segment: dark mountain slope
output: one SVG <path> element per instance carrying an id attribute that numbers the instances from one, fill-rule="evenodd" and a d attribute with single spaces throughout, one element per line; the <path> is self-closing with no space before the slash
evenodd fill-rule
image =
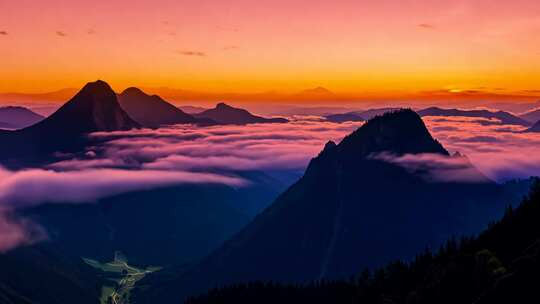
<path id="1" fill-rule="evenodd" d="M 6 107 L 0 107 L 0 127 L 4 128 L 17 129 L 24 128 L 32 125 L 46 118 L 26 108 L 15 106 L 8 106 Z"/>
<path id="2" fill-rule="evenodd" d="M 210 119 L 218 123 L 223 124 L 235 124 L 239 125 L 255 123 L 284 123 L 289 121 L 283 118 L 267 118 L 256 116 L 252 114 L 246 110 L 232 107 L 224 103 L 218 103 L 214 109 L 210 109 L 194 115 L 199 118 L 205 118 Z"/>
<path id="3" fill-rule="evenodd" d="M 128 130 L 140 126 L 132 120 L 119 105 L 115 93 L 108 84 L 102 81 L 97 81 L 86 85 L 76 95 L 53 114 L 40 122 L 27 128 L 15 131 L 0 133 L 0 143 L 11 148 L 0 150 L 0 160 L 5 164 L 25 162 L 34 162 L 49 158 L 53 152 L 73 152 L 82 149 L 88 141 L 86 134 L 91 132 L 102 131 Z"/>
<path id="4" fill-rule="evenodd" d="M 162 125 L 181 124 L 197 123 L 201 121 L 193 116 L 184 112 L 178 108 L 164 100 L 157 95 L 148 95 L 134 86 L 123 91 L 118 97 L 119 102 L 122 108 L 136 121 L 145 127 L 154 128 L 158 127 Z"/>
<path id="5" fill-rule="evenodd" d="M 355 280 L 330 282 L 320 281 L 304 285 L 286 285 L 264 282 L 242 284 L 214 290 L 203 296 L 191 299 L 189 304 L 250 303 L 358 303 L 373 304 L 378 303 L 429 304 L 433 303 L 450 304 L 540 303 L 540 295 L 537 288 L 540 277 L 540 185 L 537 179 L 528 197 L 515 209 L 508 209 L 503 218 L 475 238 L 458 241 L 451 239 L 435 254 L 425 250 L 419 254 L 412 263 L 394 262 L 372 273 L 365 271 L 357 275 Z"/>
<path id="6" fill-rule="evenodd" d="M 27 247 L 22 247 L 0 255 L 0 303 L 5 304 L 39 304 L 77 303 L 92 304 L 98 304 L 101 293 L 101 287 L 102 283 L 101 274 L 87 265 L 79 258 L 73 258 L 61 253 L 48 244 L 43 244 Z"/>
<path id="7" fill-rule="evenodd" d="M 347 137 L 339 145 L 329 142 L 320 154 L 312 160 L 303 177 L 244 229 L 200 264 L 185 272 L 176 274 L 165 271 L 151 276 L 141 283 L 142 292 L 138 294 L 139 303 L 146 303 L 153 299 L 163 303 L 179 301 L 185 296 L 196 294 L 214 286 L 256 280 L 299 282 L 321 278 L 336 278 L 348 276 L 367 266 L 379 266 L 398 258 L 410 259 L 424 248 L 438 246 L 452 235 L 478 232 L 492 219 L 500 215 L 511 197 L 499 186 L 487 180 L 470 165 L 466 168 L 480 178 L 474 184 L 455 180 L 444 182 L 425 177 L 422 167 L 417 173 L 374 157 L 382 152 L 397 155 L 411 155 L 428 153 L 437 157 L 450 158 L 447 151 L 430 135 L 419 116 L 411 110 L 402 110 L 374 118 Z"/>
<path id="8" fill-rule="evenodd" d="M 285 185 L 278 180 L 270 177 L 261 172 L 242 172 L 238 175 L 250 181 L 250 186 L 235 188 L 217 184 L 183 185 L 129 193 L 101 199 L 96 203 L 89 202 L 85 204 L 48 204 L 19 211 L 21 215 L 28 217 L 43 227 L 48 233 L 50 242 L 70 255 L 87 257 L 105 262 L 112 260 L 116 250 L 121 251 L 132 263 L 156 265 L 164 265 L 181 264 L 201 259 L 248 223 L 261 209 L 271 203 L 289 184 Z"/>

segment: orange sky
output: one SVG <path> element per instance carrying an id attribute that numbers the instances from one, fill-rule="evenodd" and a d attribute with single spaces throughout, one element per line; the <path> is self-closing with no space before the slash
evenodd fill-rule
<path id="1" fill-rule="evenodd" d="M 106 79 L 117 91 L 133 85 L 150 88 L 165 87 L 218 93 L 225 92 L 249 93 L 271 91 L 290 93 L 318 86 L 349 95 L 403 93 L 409 92 L 469 89 L 496 92 L 525 94 L 530 90 L 540 90 L 540 3 L 536 0 L 427 0 L 423 1 L 347 0 L 324 1 L 292 0 L 257 1 L 245 0 L 214 1 L 194 0 L 116 0 L 72 1 L 64 0 L 1 0 L 0 5 L 0 92 L 43 92 L 67 88 L 77 88 L 94 79 Z"/>

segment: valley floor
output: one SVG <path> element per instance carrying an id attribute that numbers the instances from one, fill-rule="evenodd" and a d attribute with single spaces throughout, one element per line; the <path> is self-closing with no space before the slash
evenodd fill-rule
<path id="1" fill-rule="evenodd" d="M 106 284 L 102 287 L 101 302 L 103 304 L 128 304 L 130 299 L 130 292 L 137 282 L 149 274 L 160 269 L 160 267 L 150 267 L 142 268 L 129 265 L 126 258 L 117 252 L 114 261 L 104 263 L 94 260 L 86 258 L 83 259 L 87 264 L 106 273 Z"/>

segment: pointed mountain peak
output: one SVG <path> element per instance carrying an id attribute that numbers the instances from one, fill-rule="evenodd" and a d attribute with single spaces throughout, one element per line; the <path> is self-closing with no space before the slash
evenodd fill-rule
<path id="1" fill-rule="evenodd" d="M 87 83 L 75 96 L 49 117 L 33 127 L 40 129 L 44 132 L 57 132 L 68 127 L 70 129 L 65 131 L 72 134 L 79 134 L 100 131 L 106 131 L 125 130 L 140 126 L 129 117 L 119 105 L 116 94 L 106 82 L 99 80 L 98 81 Z"/>
<path id="2" fill-rule="evenodd" d="M 329 150 L 330 150 L 337 146 L 335 142 L 331 140 L 327 142 L 324 147 L 323 152 Z"/>
<path id="3" fill-rule="evenodd" d="M 329 157 L 329 155 L 333 155 L 336 150 L 337 145 L 334 141 L 330 140 L 325 145 L 322 151 L 318 154 L 317 158 L 322 158 Z"/>
<path id="4" fill-rule="evenodd" d="M 358 155 L 365 156 L 375 152 L 389 152 L 400 155 L 410 153 L 410 154 L 425 153 L 436 153 L 449 155 L 442 145 L 432 137 L 419 115 L 410 109 L 401 109 L 399 110 L 391 111 L 373 118 L 350 135 L 344 138 L 339 147 L 342 152 L 347 154 L 352 153 Z"/>

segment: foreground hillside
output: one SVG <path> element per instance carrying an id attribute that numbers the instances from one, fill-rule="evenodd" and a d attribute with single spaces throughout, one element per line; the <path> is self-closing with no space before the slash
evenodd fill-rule
<path id="1" fill-rule="evenodd" d="M 537 179 L 529 195 L 516 209 L 508 209 L 504 217 L 475 238 L 458 241 L 451 239 L 435 254 L 428 250 L 418 254 L 413 263 L 395 262 L 373 272 L 365 271 L 356 275 L 353 280 L 341 281 L 317 281 L 307 284 L 286 285 L 267 282 L 258 282 L 236 285 L 213 290 L 204 295 L 187 300 L 188 304 L 225 303 L 362 303 L 413 303 L 422 304 L 435 303 L 446 304 L 475 303 L 479 304 L 498 303 L 536 303 L 540 301 L 537 285 L 540 280 L 540 183 Z"/>
<path id="2" fill-rule="evenodd" d="M 46 244 L 20 248 L 6 253 L 0 253 L 0 303 L 5 304 L 54 304 L 65 303 L 98 304 L 103 281 L 100 273 L 84 263 L 82 259 L 67 255 Z"/>

